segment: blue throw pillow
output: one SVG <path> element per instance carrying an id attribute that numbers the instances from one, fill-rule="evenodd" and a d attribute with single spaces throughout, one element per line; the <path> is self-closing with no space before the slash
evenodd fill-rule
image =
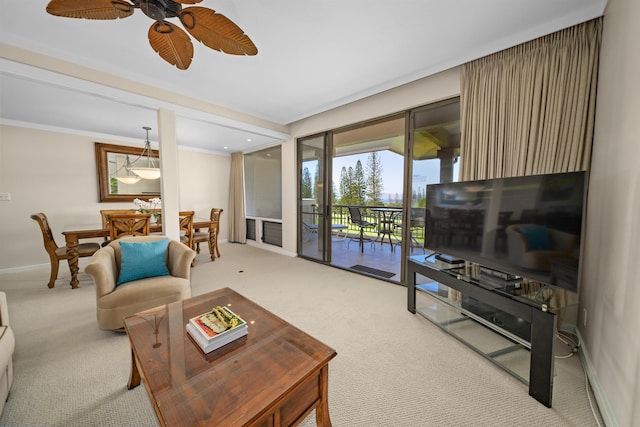
<path id="1" fill-rule="evenodd" d="M 519 227 L 518 231 L 522 233 L 527 240 L 527 246 L 528 250 L 549 250 L 552 246 L 548 230 L 544 227 L 540 226 L 531 226 L 527 227 Z"/>
<path id="2" fill-rule="evenodd" d="M 169 239 L 162 239 L 162 240 L 143 242 L 120 242 L 121 254 L 121 262 L 120 273 L 116 285 L 131 281 L 149 277 L 165 276 L 170 274 L 166 264 L 167 252 Z"/>

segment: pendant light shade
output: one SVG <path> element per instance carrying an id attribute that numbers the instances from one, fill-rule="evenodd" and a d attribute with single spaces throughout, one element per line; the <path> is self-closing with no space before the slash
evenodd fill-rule
<path id="1" fill-rule="evenodd" d="M 117 171 L 114 177 L 120 182 L 124 184 L 128 184 L 130 185 L 138 182 L 143 178 L 131 172 L 131 165 L 129 155 L 126 155 L 124 168 L 127 174 L 118 177 L 118 172 L 122 167 Z"/>
<path id="2" fill-rule="evenodd" d="M 129 167 L 132 172 L 143 179 L 156 179 L 160 178 L 161 174 L 160 169 L 156 164 L 156 160 L 151 155 L 150 140 L 149 142 L 148 132 L 152 129 L 146 126 L 142 128 L 146 130 L 146 138 L 144 148 L 142 153 L 139 159 L 146 157 L 147 161 L 145 166 L 139 165 L 141 166 L 135 165 L 136 161 L 134 161 L 134 166 Z"/>
<path id="3" fill-rule="evenodd" d="M 127 184 L 134 184 L 138 182 L 142 179 L 140 176 L 122 176 L 120 177 L 116 177 L 116 179 L 122 183 Z"/>
<path id="4" fill-rule="evenodd" d="M 152 180 L 155 179 L 159 179 L 161 175 L 159 168 L 149 167 L 138 167 L 132 168 L 132 172 L 134 172 L 139 178 Z"/>

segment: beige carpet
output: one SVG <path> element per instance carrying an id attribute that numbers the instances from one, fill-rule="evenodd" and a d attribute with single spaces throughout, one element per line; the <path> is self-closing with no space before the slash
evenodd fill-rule
<path id="1" fill-rule="evenodd" d="M 553 409 L 546 408 L 528 395 L 527 387 L 420 316 L 410 314 L 406 309 L 406 288 L 296 258 L 292 258 L 238 244 L 225 244 L 221 246 L 222 257 L 209 263 L 207 253 L 199 254 L 192 272 L 193 294 L 198 295 L 227 285 L 334 348 L 339 355 L 330 363 L 329 386 L 329 406 L 333 426 L 587 426 L 596 425 L 586 396 L 584 375 L 578 357 L 557 360 Z M 48 269 L 0 276 L 0 289 L 7 292 L 12 325 L 16 334 L 17 348 L 14 357 L 15 378 L 12 391 L 0 420 L 1 426 L 156 426 L 157 421 L 144 387 L 128 391 L 126 387 L 130 366 L 130 352 L 126 335 L 98 330 L 96 322 L 94 287 L 88 275 L 82 273 L 80 287 L 74 291 L 68 286 L 69 274 L 63 264 L 55 289 L 47 289 Z M 316 425 L 313 414 L 302 423 L 304 427 Z M 558 354 L 567 354 L 567 347 L 558 341 Z"/>

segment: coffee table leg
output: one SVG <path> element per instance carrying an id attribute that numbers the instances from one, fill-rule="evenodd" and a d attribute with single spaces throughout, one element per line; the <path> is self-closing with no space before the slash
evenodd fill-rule
<path id="1" fill-rule="evenodd" d="M 140 385 L 141 379 L 141 377 L 138 369 L 135 355 L 132 348 L 131 353 L 132 358 L 131 363 L 131 371 L 130 376 L 127 387 L 129 390 L 136 387 L 136 386 Z"/>
<path id="2" fill-rule="evenodd" d="M 332 426 L 329 414 L 328 401 L 328 365 L 325 365 L 320 372 L 320 402 L 316 410 L 316 423 L 318 427 L 330 427 Z"/>

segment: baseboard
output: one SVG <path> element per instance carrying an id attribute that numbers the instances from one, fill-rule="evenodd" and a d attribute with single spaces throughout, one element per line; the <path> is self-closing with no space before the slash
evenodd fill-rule
<path id="1" fill-rule="evenodd" d="M 52 267 L 50 263 L 46 263 L 44 264 L 29 265 L 25 266 L 15 267 L 3 269 L 0 269 L 0 275 L 5 274 L 19 273 L 36 270 Z"/>
<path id="2" fill-rule="evenodd" d="M 13 267 L 4 269 L 0 269 L 0 275 L 5 274 L 19 273 L 32 271 L 44 269 L 48 270 L 51 268 L 51 264 L 48 261 L 47 263 L 22 266 L 18 267 Z M 84 266 L 90 262 L 91 258 L 89 257 L 84 257 L 79 259 L 79 265 L 80 271 L 83 271 Z M 61 275 L 63 270 L 69 271 L 66 265 L 66 262 L 61 262 L 59 269 L 60 269 Z"/>
<path id="3" fill-rule="evenodd" d="M 604 422 L 607 427 L 615 427 L 619 426 L 608 400 L 607 396 L 595 371 L 589 355 L 589 351 L 585 345 L 579 329 L 576 327 L 576 334 L 580 343 L 579 352 L 581 360 L 590 384 L 599 410 Z"/>
<path id="4" fill-rule="evenodd" d="M 280 247 L 272 245 L 257 242 L 253 240 L 247 239 L 247 245 L 258 248 L 278 253 L 287 256 L 291 257 L 295 257 L 298 255 L 296 254 L 283 249 Z"/>

